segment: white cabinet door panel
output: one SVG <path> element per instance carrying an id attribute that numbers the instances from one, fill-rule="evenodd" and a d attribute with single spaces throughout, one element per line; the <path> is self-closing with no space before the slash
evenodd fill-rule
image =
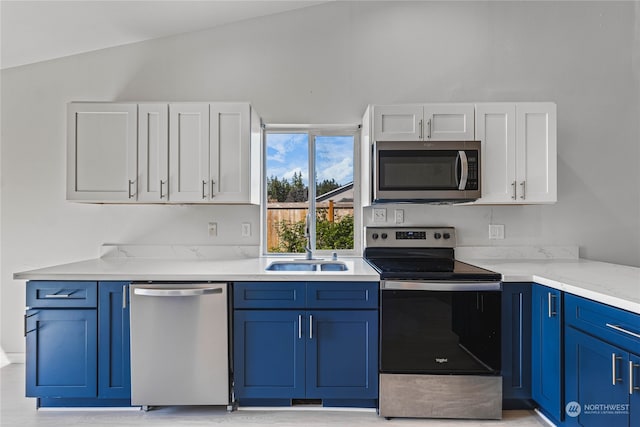
<path id="1" fill-rule="evenodd" d="M 374 106 L 374 138 L 378 141 L 414 141 L 423 139 L 422 129 L 423 109 L 422 105 L 416 106 L 405 106 L 401 105 L 395 106 Z"/>
<path id="2" fill-rule="evenodd" d="M 67 199 L 72 200 L 95 201 L 135 201 L 137 181 L 136 175 L 137 163 L 137 104 L 101 103 L 69 103 L 68 108 L 68 156 Z"/>
<path id="3" fill-rule="evenodd" d="M 424 140 L 438 141 L 453 140 L 457 141 L 474 139 L 474 104 L 428 104 L 424 106 Z"/>
<path id="4" fill-rule="evenodd" d="M 488 103 L 476 105 L 476 138 L 481 141 L 481 176 L 482 196 L 476 203 L 510 203 L 515 201 L 516 160 L 516 109 L 514 103 Z"/>
<path id="5" fill-rule="evenodd" d="M 170 160 L 169 195 L 171 201 L 186 202 L 205 202 L 209 200 L 210 191 L 209 168 L 209 104 L 174 103 L 169 105 L 169 132 Z"/>
<path id="6" fill-rule="evenodd" d="M 138 192 L 138 201 L 153 202 L 162 202 L 168 200 L 169 147 L 168 142 L 169 133 L 168 120 L 168 104 L 139 104 L 138 109 L 138 175 L 139 179 Z"/>

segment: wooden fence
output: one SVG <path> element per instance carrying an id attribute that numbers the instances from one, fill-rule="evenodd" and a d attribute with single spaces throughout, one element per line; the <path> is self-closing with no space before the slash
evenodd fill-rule
<path id="1" fill-rule="evenodd" d="M 266 223 L 267 229 L 267 250 L 274 247 L 278 247 L 280 242 L 276 227 L 275 225 L 281 221 L 292 223 L 304 221 L 308 210 L 308 202 L 295 202 L 293 203 L 268 203 L 267 208 L 267 219 Z M 316 210 L 319 212 L 326 209 L 327 217 L 330 221 L 338 220 L 346 215 L 353 215 L 353 202 L 339 202 L 327 201 L 316 203 Z"/>

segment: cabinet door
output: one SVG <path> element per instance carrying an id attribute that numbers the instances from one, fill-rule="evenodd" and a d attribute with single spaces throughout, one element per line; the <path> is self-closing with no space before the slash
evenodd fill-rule
<path id="1" fill-rule="evenodd" d="M 308 313 L 310 327 L 307 331 L 307 363 L 306 376 L 307 380 L 306 393 L 307 398 L 344 399 L 378 399 L 378 347 L 377 343 L 378 321 L 377 311 L 372 310 L 352 311 L 313 311 Z"/>
<path id="2" fill-rule="evenodd" d="M 135 201 L 137 194 L 137 105 L 117 103 L 69 103 L 68 108 L 67 187 L 67 199 L 83 201 Z"/>
<path id="3" fill-rule="evenodd" d="M 162 202 L 168 200 L 169 154 L 169 147 L 168 104 L 139 104 L 138 109 L 138 201 L 151 202 Z"/>
<path id="4" fill-rule="evenodd" d="M 630 415 L 629 426 L 640 426 L 640 356 L 634 354 L 630 354 L 629 361 L 629 390 L 630 396 L 629 401 L 630 405 L 629 407 Z"/>
<path id="5" fill-rule="evenodd" d="M 211 183 L 209 177 L 209 104 L 192 103 L 175 103 L 169 105 L 169 128 L 170 164 L 169 191 L 171 202 L 208 202 L 211 192 Z"/>
<path id="6" fill-rule="evenodd" d="M 305 346 L 306 332 L 304 312 L 291 310 L 234 310 L 234 386 L 235 394 L 238 399 L 265 398 L 305 398 Z"/>
<path id="7" fill-rule="evenodd" d="M 503 398 L 506 402 L 503 407 L 509 406 L 508 409 L 527 408 L 526 401 L 531 398 L 531 283 L 508 283 L 503 286 L 502 297 L 502 360 Z"/>
<path id="8" fill-rule="evenodd" d="M 422 105 L 410 105 L 406 106 L 398 105 L 392 106 L 374 106 L 373 110 L 374 112 L 373 122 L 374 130 L 374 141 L 414 141 L 423 140 L 423 109 Z"/>
<path id="9" fill-rule="evenodd" d="M 215 103 L 210 105 L 210 125 L 211 129 L 210 146 L 210 172 L 211 192 L 210 197 L 213 202 L 226 202 L 247 203 L 251 202 L 251 151 L 250 118 L 250 106 L 246 103 Z"/>
<path id="10" fill-rule="evenodd" d="M 561 292 L 535 283 L 532 290 L 532 397 L 547 413 L 560 422 L 563 418 L 561 393 L 562 387 L 562 337 L 561 332 L 562 320 L 562 310 Z"/>
<path id="11" fill-rule="evenodd" d="M 423 140 L 442 141 L 451 140 L 455 141 L 474 140 L 474 104 L 426 104 L 424 107 Z"/>
<path id="12" fill-rule="evenodd" d="M 587 427 L 639 425 L 629 423 L 629 410 L 608 411 L 597 405 L 618 405 L 622 408 L 629 403 L 628 363 L 629 359 L 628 354 L 618 348 L 598 339 L 568 327 L 566 333 L 567 385 L 566 394 L 568 405 L 580 404 L 580 411 L 572 410 L 570 405 L 567 409 L 567 424 L 572 425 L 578 425 Z"/>
<path id="13" fill-rule="evenodd" d="M 516 108 L 517 149 L 516 160 L 518 202 L 524 203 L 551 203 L 557 201 L 557 176 L 556 119 L 556 105 L 552 103 L 517 103 Z"/>
<path id="14" fill-rule="evenodd" d="M 97 322 L 95 309 L 33 309 L 26 312 L 26 397 L 97 397 Z"/>
<path id="15" fill-rule="evenodd" d="M 516 127 L 516 108 L 514 103 L 487 103 L 476 105 L 476 137 L 481 143 L 481 181 L 482 197 L 475 203 L 516 203 Z"/>
<path id="16" fill-rule="evenodd" d="M 131 394 L 130 361 L 130 326 L 128 296 L 128 282 L 101 282 L 98 287 L 98 311 L 99 315 L 98 324 L 98 347 L 99 351 L 98 368 L 98 398 L 130 398 Z"/>

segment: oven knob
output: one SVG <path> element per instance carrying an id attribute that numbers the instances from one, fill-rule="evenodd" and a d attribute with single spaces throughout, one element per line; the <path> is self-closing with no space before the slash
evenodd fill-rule
<path id="1" fill-rule="evenodd" d="M 435 240 L 436 239 L 440 239 L 442 237 L 441 234 L 436 232 L 434 235 Z"/>
<path id="2" fill-rule="evenodd" d="M 381 236 L 382 239 L 387 239 L 388 235 L 386 233 L 382 233 Z"/>
<path id="3" fill-rule="evenodd" d="M 373 233 L 371 236 L 373 240 L 374 239 L 375 240 L 379 238 L 377 237 L 379 237 L 377 233 Z"/>
<path id="4" fill-rule="evenodd" d="M 449 233 L 444 233 L 443 236 L 444 239 L 449 239 L 451 237 Z"/>

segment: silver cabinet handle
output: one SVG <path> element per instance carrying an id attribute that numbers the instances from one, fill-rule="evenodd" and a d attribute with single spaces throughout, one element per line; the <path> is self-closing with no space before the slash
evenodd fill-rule
<path id="1" fill-rule="evenodd" d="M 215 180 L 212 179 L 211 181 L 210 190 L 210 194 L 211 198 L 214 198 L 214 190 Z"/>
<path id="2" fill-rule="evenodd" d="M 161 180 L 160 181 L 160 199 L 164 198 L 166 196 L 163 193 L 163 185 L 166 184 L 166 179 L 165 181 Z"/>
<path id="3" fill-rule="evenodd" d="M 432 135 L 432 125 L 431 120 L 430 118 L 427 122 L 428 130 L 428 134 L 427 139 L 431 139 Z"/>
<path id="4" fill-rule="evenodd" d="M 302 337 L 302 316 L 300 313 L 298 316 L 298 338 L 301 339 Z"/>
<path id="5" fill-rule="evenodd" d="M 76 292 L 72 290 L 66 290 L 67 294 L 63 294 L 59 293 L 64 291 L 65 290 L 60 290 L 55 293 L 45 295 L 44 298 L 49 298 L 47 299 L 56 298 L 69 298 Z"/>
<path id="6" fill-rule="evenodd" d="M 132 187 L 135 182 L 135 180 L 128 180 L 128 197 L 129 199 L 133 198 L 135 194 L 132 191 Z"/>
<path id="7" fill-rule="evenodd" d="M 618 378 L 617 375 L 617 361 L 622 359 L 622 357 L 618 356 L 614 353 L 612 353 L 612 385 L 616 386 L 616 383 L 622 381 L 622 378 Z"/>
<path id="8" fill-rule="evenodd" d="M 221 288 L 209 288 L 187 289 L 165 289 L 143 288 L 135 288 L 134 293 L 136 295 L 147 296 L 170 297 L 175 297 L 173 296 L 182 297 L 197 296 L 215 294 L 221 294 L 224 290 Z"/>
<path id="9" fill-rule="evenodd" d="M 548 317 L 550 318 L 556 315 L 558 313 L 554 310 L 553 309 L 554 305 L 554 301 L 556 297 L 550 292 L 548 292 Z"/>
<path id="10" fill-rule="evenodd" d="M 517 199 L 517 182 L 515 181 L 513 181 L 511 185 L 512 185 L 513 190 L 513 194 L 512 199 L 515 200 Z"/>
<path id="11" fill-rule="evenodd" d="M 606 326 L 615 330 L 632 336 L 638 338 L 640 338 L 640 334 L 633 332 L 623 328 L 618 325 L 614 325 L 609 323 L 606 323 Z"/>
<path id="12" fill-rule="evenodd" d="M 522 199 L 526 199 L 526 181 L 522 181 L 520 184 L 522 188 L 521 200 Z"/>
<path id="13" fill-rule="evenodd" d="M 122 290 L 123 297 L 122 300 L 122 308 L 123 310 L 126 309 L 127 305 L 127 285 L 123 285 Z"/>
<path id="14" fill-rule="evenodd" d="M 419 130 L 419 140 L 422 140 L 423 138 L 423 122 L 422 118 L 419 122 L 418 126 Z"/>
<path id="15" fill-rule="evenodd" d="M 309 338 L 312 339 L 313 339 L 313 317 L 311 314 L 309 317 Z"/>
<path id="16" fill-rule="evenodd" d="M 202 199 L 206 199 L 205 191 L 206 189 L 207 182 L 204 180 L 202 180 Z"/>
<path id="17" fill-rule="evenodd" d="M 640 367 L 640 364 L 636 364 L 631 361 L 630 359 L 629 364 L 629 394 L 632 396 L 635 390 L 640 390 L 640 387 L 634 385 L 634 369 Z"/>

